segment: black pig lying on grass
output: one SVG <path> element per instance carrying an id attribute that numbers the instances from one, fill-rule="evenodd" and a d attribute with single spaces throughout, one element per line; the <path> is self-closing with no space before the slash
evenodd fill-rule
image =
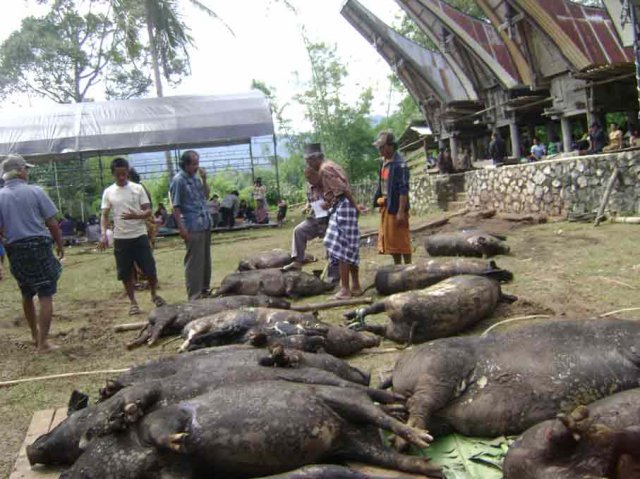
<path id="1" fill-rule="evenodd" d="M 254 295 L 263 294 L 268 296 L 281 297 L 285 296 L 294 298 L 321 295 L 326 293 L 335 287 L 331 284 L 323 281 L 314 275 L 299 271 L 290 271 L 284 272 L 279 269 L 264 269 L 260 270 L 241 271 L 229 274 L 222 280 L 221 285 L 216 291 L 216 295 Z"/>
<path id="2" fill-rule="evenodd" d="M 556 419 L 547 420 L 532 427 L 513 443 L 508 452 L 504 465 L 504 479 L 581 479 L 587 477 L 601 477 L 627 479 L 640 478 L 640 389 L 636 388 L 618 393 L 585 406 L 581 406 L 568 415 L 561 415 Z"/>
<path id="3" fill-rule="evenodd" d="M 415 347 L 401 356 L 394 369 L 391 380 L 394 391 L 408 398 L 409 424 L 441 434 L 454 430 L 466 435 L 484 437 L 519 434 L 538 423 L 617 392 L 637 387 L 640 382 L 640 322 L 614 319 L 591 320 L 547 320 L 542 323 L 516 326 L 512 331 L 487 335 L 439 339 Z"/>
<path id="4" fill-rule="evenodd" d="M 286 353 L 295 355 L 297 367 L 292 369 L 269 368 L 258 365 L 270 356 L 266 351 L 248 347 L 220 347 L 151 362 L 133 368 L 111 382 L 101 402 L 75 412 L 50 432 L 40 437 L 26 449 L 30 463 L 71 465 L 81 453 L 80 443 L 82 438 L 89 439 L 106 431 L 123 429 L 134 423 L 144 415 L 174 400 L 182 400 L 228 384 L 281 378 L 287 381 L 299 381 L 306 383 L 317 381 L 348 387 L 352 386 L 362 389 L 368 382 L 369 376 L 334 357 L 324 354 L 308 354 L 298 351 Z M 376 390 L 366 390 L 379 399 L 392 400 L 396 395 L 379 395 Z"/>
<path id="5" fill-rule="evenodd" d="M 365 348 L 379 346 L 379 339 L 372 335 L 334 326 L 318 321 L 313 314 L 265 308 L 246 308 L 233 311 L 226 311 L 193 321 L 184 328 L 182 335 L 185 339 L 179 351 L 186 351 L 194 347 L 211 346 L 234 343 L 255 342 L 255 335 L 261 335 L 268 338 L 262 343 L 281 342 L 290 347 L 310 351 L 316 351 L 321 348 L 328 353 L 340 357 L 348 356 Z"/>
<path id="6" fill-rule="evenodd" d="M 476 275 L 485 276 L 501 282 L 511 281 L 514 277 L 511 272 L 498 268 L 495 262 L 472 258 L 436 258 L 419 263 L 407 265 L 390 265 L 382 267 L 377 270 L 374 283 L 378 293 L 385 295 L 426 288 L 453 276 L 462 275 Z"/>
<path id="7" fill-rule="evenodd" d="M 456 256 L 479 257 L 490 257 L 501 254 L 508 254 L 510 250 L 509 246 L 503 241 L 507 238 L 478 231 L 472 230 L 468 231 L 435 234 L 426 237 L 424 245 L 427 252 L 430 256 Z"/>
<path id="8" fill-rule="evenodd" d="M 67 479 L 104 477 L 107 473 L 114 477 L 140 478 L 149 477 L 182 477 L 247 478 L 285 472 L 310 464 L 352 460 L 432 477 L 440 477 L 440 470 L 424 458 L 404 455 L 384 447 L 377 428 L 392 432 L 417 447 L 425 447 L 430 438 L 425 432 L 414 429 L 385 414 L 363 391 L 340 387 L 297 384 L 285 381 L 262 381 L 246 384 L 230 385 L 153 411 L 124 433 L 105 436 L 93 441 L 70 469 L 60 477 Z"/>
<path id="9" fill-rule="evenodd" d="M 358 319 L 363 328 L 397 342 L 412 344 L 419 343 L 438 338 L 453 336 L 492 314 L 500 301 L 510 302 L 515 300 L 514 296 L 503 295 L 499 283 L 492 279 L 481 276 L 469 275 L 459 275 L 447 279 L 425 289 L 393 294 L 373 304 L 345 314 L 346 319 Z M 364 324 L 364 319 L 367 315 L 385 312 L 390 320 L 386 326 Z"/>

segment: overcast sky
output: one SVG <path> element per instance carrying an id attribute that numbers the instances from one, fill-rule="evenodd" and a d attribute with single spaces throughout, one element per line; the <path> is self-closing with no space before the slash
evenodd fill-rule
<path id="1" fill-rule="evenodd" d="M 299 9 L 297 18 L 282 5 L 272 0 L 200 0 L 219 14 L 235 32 L 235 38 L 220 24 L 189 5 L 188 0 L 179 0 L 186 23 L 190 26 L 196 49 L 191 52 L 192 75 L 175 88 L 166 88 L 165 94 L 214 94 L 240 92 L 249 89 L 252 79 L 259 79 L 276 88 L 279 102 L 291 104 L 284 113 L 293 119 L 297 130 L 306 127 L 301 109 L 295 105 L 291 98 L 302 89 L 302 83 L 309 78 L 309 64 L 301 38 L 298 23 L 303 22 L 312 41 L 321 41 L 337 44 L 339 55 L 348 66 L 349 73 L 344 96 L 352 102 L 367 85 L 374 88 L 373 114 L 386 115 L 389 102 L 389 67 L 373 48 L 339 13 L 345 0 L 289 0 Z M 4 40 L 12 31 L 19 28 L 22 17 L 42 11 L 33 0 L 3 0 L 5 9 L 0 27 L 0 41 Z M 400 10 L 394 0 L 360 0 L 362 4 L 389 24 Z M 399 98 L 397 94 L 391 98 L 392 111 Z M 28 100 L 20 98 L 17 106 L 28 106 Z"/>

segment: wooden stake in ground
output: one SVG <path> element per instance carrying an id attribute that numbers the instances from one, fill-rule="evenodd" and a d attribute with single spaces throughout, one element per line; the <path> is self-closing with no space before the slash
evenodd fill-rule
<path id="1" fill-rule="evenodd" d="M 618 177 L 619 172 L 618 167 L 615 167 L 612 173 L 605 190 L 594 224 L 596 228 L 604 218 L 604 212 L 608 204 L 611 193 Z"/>

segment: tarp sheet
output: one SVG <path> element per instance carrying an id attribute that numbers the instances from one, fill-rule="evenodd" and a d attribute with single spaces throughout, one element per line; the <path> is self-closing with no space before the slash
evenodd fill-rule
<path id="1" fill-rule="evenodd" d="M 241 94 L 206 96 L 185 96 L 71 104 L 59 104 L 37 108 L 12 111 L 0 110 L 0 155 L 18 153 L 36 162 L 62 159 L 82 155 L 86 157 L 100 153 L 105 154 L 168 150 L 173 148 L 222 145 L 248 142 L 253 137 L 272 135 L 274 131 L 270 107 L 264 95 L 259 90 Z"/>

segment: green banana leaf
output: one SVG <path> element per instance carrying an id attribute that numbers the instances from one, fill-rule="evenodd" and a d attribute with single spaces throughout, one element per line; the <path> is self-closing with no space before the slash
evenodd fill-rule
<path id="1" fill-rule="evenodd" d="M 491 439 L 467 437 L 459 434 L 451 434 L 435 440 L 428 449 L 420 450 L 418 454 L 427 456 L 435 463 L 442 466 L 445 479 L 502 479 L 502 464 L 507 450 L 513 439 L 502 437 Z"/>

